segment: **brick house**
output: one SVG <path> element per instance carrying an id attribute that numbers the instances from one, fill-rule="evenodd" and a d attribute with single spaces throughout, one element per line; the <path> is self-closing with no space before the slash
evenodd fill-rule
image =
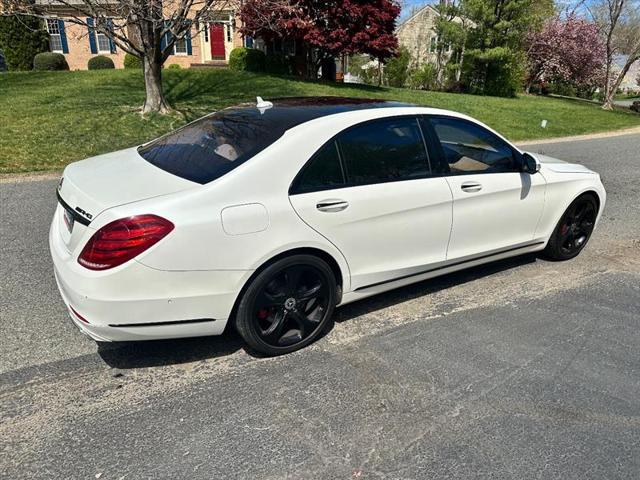
<path id="1" fill-rule="evenodd" d="M 123 68 L 125 53 L 104 35 L 90 28 L 94 19 L 86 18 L 87 26 L 75 24 L 71 20 L 73 13 L 68 7 L 55 2 L 55 0 L 35 0 L 43 8 L 45 17 L 45 26 L 49 35 L 51 52 L 63 53 L 71 70 L 86 70 L 89 59 L 97 55 L 103 55 L 112 59 L 116 68 Z M 210 65 L 223 65 L 227 63 L 231 49 L 242 46 L 245 42 L 239 31 L 240 21 L 236 14 L 236 9 L 232 7 L 227 10 L 217 10 L 211 13 L 210 17 L 204 25 L 194 25 L 190 35 L 174 44 L 173 54 L 166 60 L 165 65 L 177 64 L 183 67 Z M 113 22 L 117 24 L 119 20 L 114 17 Z"/>

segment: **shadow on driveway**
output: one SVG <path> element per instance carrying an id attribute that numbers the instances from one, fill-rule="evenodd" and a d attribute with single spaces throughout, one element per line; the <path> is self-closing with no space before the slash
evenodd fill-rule
<path id="1" fill-rule="evenodd" d="M 98 353 L 104 362 L 111 367 L 121 369 L 130 369 L 180 364 L 226 356 L 243 349 L 252 357 L 260 358 L 264 356 L 248 348 L 233 327 L 228 327 L 223 335 L 172 340 L 162 340 L 139 342 L 98 343 Z M 536 259 L 536 254 L 527 254 L 435 278 L 397 289 L 347 305 L 338 309 L 334 315 L 335 322 L 342 323 L 363 315 L 420 297 L 527 264 L 534 263 Z"/>

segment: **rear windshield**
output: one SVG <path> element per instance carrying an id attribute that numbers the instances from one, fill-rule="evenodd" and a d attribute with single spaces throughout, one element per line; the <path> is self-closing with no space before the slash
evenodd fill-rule
<path id="1" fill-rule="evenodd" d="M 201 119 L 139 148 L 138 152 L 145 160 L 162 169 L 177 176 L 202 184 L 210 182 L 224 175 L 263 150 L 282 136 L 290 126 L 285 122 L 277 122 L 273 115 L 263 115 L 255 108 L 237 108 L 224 110 Z"/>

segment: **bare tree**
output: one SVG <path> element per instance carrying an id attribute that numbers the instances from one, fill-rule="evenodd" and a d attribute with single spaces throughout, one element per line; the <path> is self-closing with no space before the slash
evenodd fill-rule
<path id="1" fill-rule="evenodd" d="M 143 113 L 166 113 L 171 109 L 164 96 L 162 85 L 162 66 L 172 53 L 175 42 L 183 39 L 203 29 L 207 21 L 215 16 L 215 13 L 235 7 L 239 0 L 0 0 L 2 15 L 23 14 L 43 17 L 46 13 L 46 7 L 62 7 L 70 13 L 65 15 L 65 21 L 86 27 L 87 32 L 94 30 L 105 35 L 122 50 L 141 59 L 144 75 L 146 97 L 142 109 Z"/>
<path id="2" fill-rule="evenodd" d="M 613 110 L 613 101 L 617 90 L 633 64 L 640 60 L 640 0 L 599 0 L 589 7 L 589 11 L 594 20 L 598 25 L 605 40 L 606 50 L 606 68 L 603 105 L 602 109 Z M 618 55 L 625 55 L 626 57 L 621 69 L 617 72 L 614 71 L 615 60 Z"/>

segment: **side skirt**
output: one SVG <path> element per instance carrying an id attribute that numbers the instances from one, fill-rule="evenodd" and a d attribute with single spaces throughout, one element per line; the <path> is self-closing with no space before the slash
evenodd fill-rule
<path id="1" fill-rule="evenodd" d="M 448 261 L 435 265 L 430 268 L 396 278 L 381 282 L 356 288 L 354 291 L 344 293 L 341 305 L 349 303 L 397 288 L 458 271 L 492 262 L 533 252 L 542 250 L 547 242 L 543 240 L 533 242 L 505 249 L 464 259 L 459 259 Z"/>

